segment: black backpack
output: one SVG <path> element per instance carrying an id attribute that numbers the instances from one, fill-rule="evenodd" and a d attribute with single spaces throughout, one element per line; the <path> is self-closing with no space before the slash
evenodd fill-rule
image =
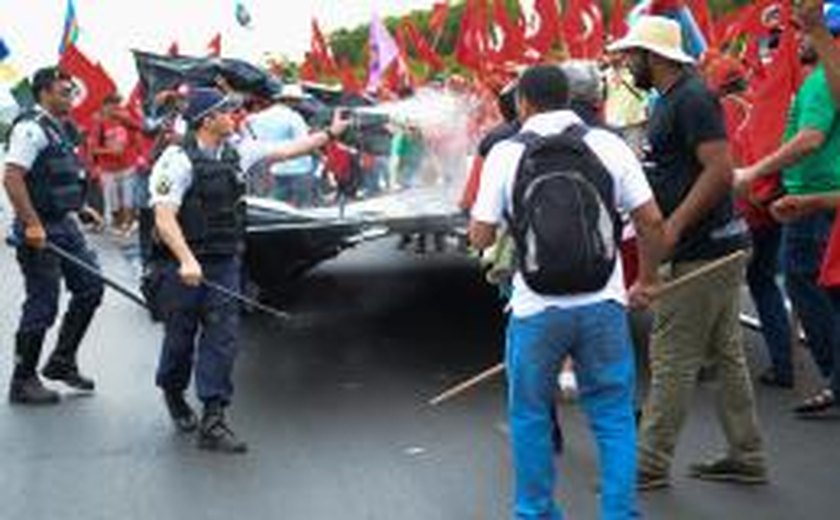
<path id="1" fill-rule="evenodd" d="M 577 123 L 558 135 L 541 136 L 531 131 L 519 134 L 512 140 L 526 145 L 515 176 L 513 191 L 513 214 L 506 216 L 515 242 L 517 267 L 532 290 L 542 295 L 571 295 L 597 291 L 605 287 L 615 267 L 622 230 L 621 218 L 615 207 L 614 182 L 612 176 L 601 161 L 583 140 L 589 128 Z"/>

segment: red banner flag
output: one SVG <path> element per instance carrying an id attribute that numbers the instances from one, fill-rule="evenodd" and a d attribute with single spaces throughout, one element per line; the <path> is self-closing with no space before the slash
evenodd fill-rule
<path id="1" fill-rule="evenodd" d="M 312 25 L 311 54 L 315 62 L 322 71 L 328 75 L 336 75 L 338 71 L 334 58 L 325 38 L 319 27 L 317 20 L 313 18 Z"/>
<path id="2" fill-rule="evenodd" d="M 519 18 L 515 21 L 511 20 L 509 11 L 507 9 L 505 0 L 494 0 L 493 7 L 493 19 L 495 24 L 501 31 L 503 40 L 500 48 L 495 57 L 498 63 L 502 63 L 511 62 L 518 63 L 523 61 L 527 48 L 524 33 L 524 28 L 520 22 L 522 14 L 518 13 Z"/>
<path id="3" fill-rule="evenodd" d="M 527 40 L 529 45 L 541 55 L 547 54 L 558 39 L 561 33 L 562 23 L 560 15 L 557 7 L 556 0 L 535 0 L 534 8 L 539 17 L 539 26 L 537 32 Z"/>
<path id="4" fill-rule="evenodd" d="M 436 2 L 433 7 L 429 18 L 428 25 L 430 31 L 436 38 L 443 31 L 449 12 L 448 2 Z"/>
<path id="5" fill-rule="evenodd" d="M 617 40 L 623 37 L 627 34 L 629 28 L 626 19 L 626 15 L 623 0 L 613 0 L 610 21 L 610 36 L 613 40 Z"/>
<path id="6" fill-rule="evenodd" d="M 90 127 L 93 115 L 98 111 L 106 97 L 117 91 L 116 86 L 111 78 L 99 64 L 94 64 L 74 45 L 68 45 L 61 57 L 59 63 L 61 70 L 73 76 L 82 91 L 75 101 L 71 113 L 72 119 L 81 127 L 85 129 Z"/>
<path id="7" fill-rule="evenodd" d="M 599 4 L 594 0 L 570 0 L 567 5 L 567 10 L 562 22 L 565 39 L 570 57 L 582 59 L 596 59 L 603 53 L 604 45 L 604 30 L 603 15 Z"/>
<path id="8" fill-rule="evenodd" d="M 208 56 L 215 57 L 221 56 L 221 46 L 222 42 L 220 33 L 217 33 L 210 41 L 207 46 Z"/>
<path id="9" fill-rule="evenodd" d="M 401 23 L 401 31 L 405 37 L 417 53 L 417 57 L 425 63 L 434 71 L 439 71 L 445 69 L 445 64 L 442 59 L 426 40 L 420 32 L 414 25 L 410 19 L 404 18 Z"/>

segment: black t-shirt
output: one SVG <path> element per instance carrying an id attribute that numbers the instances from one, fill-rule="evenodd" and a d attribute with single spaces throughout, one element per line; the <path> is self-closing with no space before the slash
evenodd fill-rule
<path id="1" fill-rule="evenodd" d="M 704 169 L 696 154 L 699 145 L 707 142 L 727 139 L 723 112 L 719 101 L 697 75 L 687 72 L 670 90 L 657 101 L 648 126 L 649 147 L 646 164 L 646 172 L 657 201 L 664 214 L 668 217 L 682 203 Z M 746 245 L 746 229 L 736 216 L 731 194 L 723 198 L 708 215 L 691 228 L 685 231 L 676 247 L 673 259 L 677 261 L 686 261 L 712 259 L 729 253 Z"/>

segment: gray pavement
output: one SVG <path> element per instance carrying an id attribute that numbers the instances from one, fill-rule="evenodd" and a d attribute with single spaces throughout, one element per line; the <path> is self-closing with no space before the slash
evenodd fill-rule
<path id="1" fill-rule="evenodd" d="M 197 452 L 191 439 L 174 434 L 152 380 L 162 331 L 137 306 L 110 291 L 83 348 L 81 365 L 97 379 L 97 393 L 89 398 L 67 394 L 58 408 L 30 409 L 0 405 L 0 520 L 140 519 L 448 520 L 509 518 L 511 475 L 505 425 L 503 380 L 495 380 L 439 408 L 431 409 L 424 402 L 443 388 L 495 363 L 501 356 L 503 322 L 492 290 L 483 284 L 470 261 L 448 254 L 419 258 L 397 251 L 392 240 L 370 243 L 324 265 L 298 283 L 278 302 L 297 316 L 288 326 L 258 314 L 246 318 L 232 419 L 239 433 L 250 443 L 251 453 L 238 458 Z M 643 496 L 642 507 L 647 519 L 839 519 L 835 502 L 840 480 L 840 421 L 801 422 L 788 413 L 796 393 L 758 389 L 760 410 L 773 472 L 773 485 L 755 488 L 695 482 L 683 476 L 687 463 L 721 446 L 721 435 L 714 417 L 712 384 L 699 389 L 676 459 L 674 488 Z M 567 442 L 558 493 L 571 519 L 597 519 L 597 469 L 590 436 L 577 408 L 565 405 L 561 413 Z M 0 383 L 4 392 L 11 368 L 12 338 L 23 288 L 11 250 L 0 248 L 0 339 Z M 96 236 L 103 264 L 110 273 L 130 281 L 134 271 L 117 241 Z M 747 335 L 755 366 L 764 366 L 763 349 L 754 334 Z"/>

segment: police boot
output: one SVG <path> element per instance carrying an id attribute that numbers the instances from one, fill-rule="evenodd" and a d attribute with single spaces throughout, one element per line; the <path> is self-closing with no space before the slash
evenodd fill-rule
<path id="1" fill-rule="evenodd" d="M 56 347 L 42 373 L 46 378 L 62 382 L 75 389 L 85 391 L 93 391 L 95 387 L 94 381 L 79 372 L 76 362 L 76 354 L 83 337 L 89 326 L 95 311 L 95 307 L 89 308 L 81 308 L 72 304 L 64 315 L 60 329 Z"/>
<path id="2" fill-rule="evenodd" d="M 219 403 L 206 403 L 198 434 L 198 448 L 205 450 L 226 453 L 245 453 L 247 450 L 247 445 L 238 439 L 235 434 L 226 423 L 224 412 L 224 407 Z"/>
<path id="3" fill-rule="evenodd" d="M 44 387 L 37 375 L 36 370 L 44 339 L 45 331 L 37 331 L 35 332 L 20 332 L 16 334 L 15 365 L 9 392 L 9 402 L 15 404 L 29 404 L 33 405 L 58 403 L 60 398 L 58 393 Z"/>

